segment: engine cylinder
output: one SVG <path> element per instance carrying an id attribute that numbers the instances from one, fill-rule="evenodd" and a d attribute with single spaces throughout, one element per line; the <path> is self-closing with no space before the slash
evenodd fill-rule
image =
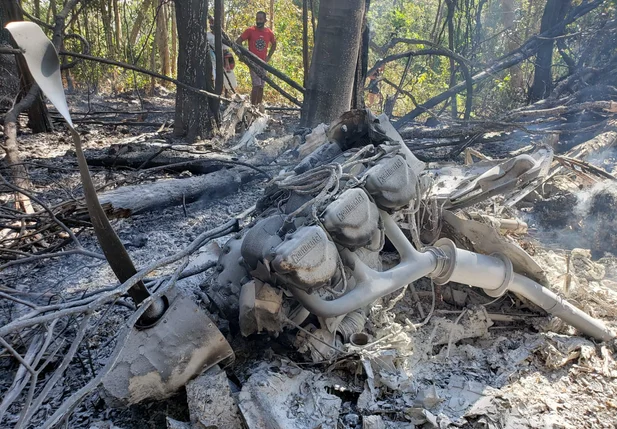
<path id="1" fill-rule="evenodd" d="M 411 201 L 417 197 L 417 176 L 408 165 L 405 159 L 401 155 L 397 155 L 383 160 L 369 170 L 366 181 L 366 188 L 370 195 L 374 198 L 375 202 L 381 209 L 389 211 L 398 210 L 408 205 Z"/>
<path id="2" fill-rule="evenodd" d="M 323 215 L 323 220 L 324 226 L 336 242 L 352 250 L 369 244 L 374 236 L 379 224 L 379 212 L 377 206 L 372 202 L 367 194 L 361 188 L 354 188 L 345 191 L 334 201 L 328 205 Z"/>
<path id="3" fill-rule="evenodd" d="M 277 247 L 273 250 L 271 266 L 277 276 L 285 283 L 291 284 L 308 292 L 330 284 L 332 279 L 336 277 L 338 261 L 336 246 L 326 235 L 323 229 L 317 226 L 304 226 L 299 228 Z"/>

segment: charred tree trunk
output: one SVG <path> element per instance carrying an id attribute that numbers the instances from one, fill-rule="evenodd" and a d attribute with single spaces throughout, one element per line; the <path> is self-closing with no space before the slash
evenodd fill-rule
<path id="1" fill-rule="evenodd" d="M 28 110 L 29 126 L 34 133 L 53 131 L 53 129 L 46 106 L 39 92 L 35 96 L 30 106 L 23 107 Z M 0 29 L 7 34 L 7 40 L 10 40 L 8 33 L 3 27 L 10 22 L 23 20 L 23 16 L 15 0 L 0 0 Z M 21 55 L 16 57 L 17 70 L 20 77 L 20 98 L 27 94 L 34 83 L 24 58 Z"/>
<path id="2" fill-rule="evenodd" d="M 541 45 L 536 56 L 533 85 L 530 90 L 529 97 L 530 104 L 549 97 L 553 85 L 552 78 L 552 61 L 554 44 L 554 40 L 544 40 Z M 562 22 L 570 8 L 571 4 L 571 0 L 548 0 L 545 7 L 541 22 L 541 26 L 540 33 L 544 33 Z"/>
<path id="3" fill-rule="evenodd" d="M 223 30 L 222 26 L 224 11 L 224 4 L 223 0 L 214 0 L 214 21 L 212 31 L 214 35 L 215 72 L 214 93 L 218 95 L 222 95 L 224 84 L 223 48 L 222 38 L 223 40 Z M 210 101 L 212 117 L 216 120 L 217 124 L 220 123 L 220 100 L 214 99 Z"/>
<path id="4" fill-rule="evenodd" d="M 214 13 L 214 26 L 213 30 L 215 38 L 215 48 L 216 68 L 215 89 L 215 93 L 220 95 L 222 92 L 224 84 L 223 54 L 222 41 L 223 36 L 222 33 L 222 27 L 224 11 L 224 4 L 223 0 L 215 0 L 214 5 L 215 8 Z"/>
<path id="5" fill-rule="evenodd" d="M 365 107 L 364 96 L 364 88 L 367 75 L 370 37 L 369 30 L 366 16 L 370 6 L 370 0 L 366 0 L 362 25 L 362 33 L 356 68 L 352 101 L 352 108 L 357 109 L 362 109 Z"/>
<path id="6" fill-rule="evenodd" d="M 205 90 L 209 90 L 211 75 L 211 64 L 209 60 L 206 27 L 207 29 L 208 5 L 207 0 L 175 0 L 178 37 L 179 51 L 177 68 L 178 72 L 178 80 L 193 87 Z M 185 136 L 190 143 L 201 137 L 206 138 L 212 130 L 209 111 L 210 106 L 207 98 L 179 87 L 176 96 L 176 106 L 174 132 L 175 136 Z"/>
<path id="7" fill-rule="evenodd" d="M 365 0 L 334 0 L 326 2 L 321 2 L 319 6 L 319 15 L 316 39 L 309 74 L 309 79 L 303 106 L 301 122 L 304 126 L 314 126 L 321 122 L 328 123 L 350 109 L 361 40 L 362 24 L 364 16 Z"/>

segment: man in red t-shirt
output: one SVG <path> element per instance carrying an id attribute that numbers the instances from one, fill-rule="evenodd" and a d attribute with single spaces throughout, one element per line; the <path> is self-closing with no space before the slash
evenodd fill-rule
<path id="1" fill-rule="evenodd" d="M 256 15 L 256 25 L 245 30 L 235 43 L 242 44 L 243 41 L 248 40 L 249 44 L 249 51 L 264 61 L 268 63 L 276 49 L 277 43 L 274 33 L 269 28 L 264 27 L 267 20 L 265 12 L 259 11 Z M 260 68 L 258 72 L 251 70 L 252 87 L 251 98 L 251 103 L 254 105 L 260 105 L 263 99 L 264 81 L 262 77 L 266 72 Z M 268 45 L 270 48 L 268 52 Z"/>

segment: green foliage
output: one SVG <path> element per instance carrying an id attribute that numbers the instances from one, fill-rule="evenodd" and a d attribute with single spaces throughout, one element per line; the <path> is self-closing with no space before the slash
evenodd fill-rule
<path id="1" fill-rule="evenodd" d="M 457 0 L 454 15 L 454 51 L 468 59 L 472 75 L 514 49 L 538 32 L 546 0 Z M 98 0 L 79 3 L 84 6 L 77 16 L 71 14 L 68 32 L 80 34 L 89 40 L 92 55 L 120 60 L 148 69 L 153 68 L 152 55 L 154 50 L 154 68 L 161 72 L 161 55 L 155 43 L 156 14 L 161 12 L 159 0 L 153 0 L 147 9 L 135 43 L 131 45 L 128 37 L 136 24 L 140 11 L 147 0 L 118 0 L 122 37 L 118 37 L 112 0 Z M 394 38 L 404 38 L 429 40 L 444 47 L 448 46 L 447 8 L 445 0 L 372 0 L 367 17 L 373 44 L 381 47 Z M 278 47 L 271 64 L 301 84 L 304 76 L 302 56 L 302 0 L 274 0 L 274 16 L 269 16 L 269 27 L 273 24 L 278 43 Z M 408 59 L 403 58 L 387 64 L 383 76 L 412 95 L 420 104 L 447 89 L 450 81 L 450 62 L 447 57 L 433 56 L 412 57 L 407 76 L 400 82 Z M 473 116 L 477 117 L 507 109 L 524 102 L 527 88 L 532 79 L 534 65 L 532 58 L 475 88 Z M 152 81 L 149 76 L 91 62 L 85 62 L 70 70 L 76 87 L 118 91 L 151 87 Z M 617 0 L 605 1 L 602 7 L 579 20 L 567 30 L 578 35 L 565 39 L 568 54 L 577 59 L 590 51 L 588 29 L 615 16 Z M 263 10 L 270 14 L 270 0 L 225 0 L 224 28 L 233 40 L 246 28 L 254 24 L 256 10 Z M 241 94 L 250 92 L 250 75 L 247 67 L 237 60 L 236 73 Z M 61 4 L 56 0 L 40 2 L 39 19 L 52 23 L 51 9 L 61 10 Z M 400 93 L 394 108 L 394 115 L 402 115 L 415 107 L 410 97 Z M 567 65 L 555 48 L 554 61 L 554 79 L 559 80 L 568 73 Z M 399 44 L 389 51 L 388 55 L 426 48 L 428 46 Z M 285 99 L 267 86 L 265 99 L 271 103 L 288 103 Z M 611 55 L 614 49 L 607 45 L 588 56 L 591 63 L 597 57 Z M 397 90 L 381 81 L 382 96 L 392 96 Z M 34 15 L 34 0 L 22 0 L 25 10 Z M 369 56 L 369 67 L 383 55 L 371 49 Z M 82 47 L 73 40 L 67 40 L 66 49 L 80 51 Z M 167 2 L 167 26 L 171 29 L 172 2 Z M 506 18 L 505 5 L 512 5 L 511 25 Z M 456 97 L 459 110 L 464 106 L 465 92 Z M 312 51 L 314 37 L 309 16 L 309 44 Z M 283 83 L 278 83 L 301 100 L 300 95 Z M 456 83 L 464 80 L 458 69 L 455 76 Z M 316 12 L 319 5 L 319 0 L 312 0 Z M 171 48 L 171 30 L 166 35 Z"/>

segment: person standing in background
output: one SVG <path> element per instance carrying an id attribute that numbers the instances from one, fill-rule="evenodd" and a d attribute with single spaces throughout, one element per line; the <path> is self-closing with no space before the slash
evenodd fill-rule
<path id="1" fill-rule="evenodd" d="M 225 74 L 224 77 L 224 95 L 228 97 L 235 92 L 237 86 L 237 82 L 235 74 L 233 71 L 235 67 L 235 60 L 231 50 L 227 45 L 223 44 L 222 46 L 223 50 L 223 70 Z M 211 55 L 212 71 L 212 82 L 213 88 L 216 78 L 216 73 L 215 38 L 214 34 L 212 32 L 214 25 L 214 18 L 209 15 L 209 27 L 210 31 L 207 32 L 208 48 L 209 54 Z"/>
<path id="2" fill-rule="evenodd" d="M 276 49 L 277 44 L 275 36 L 273 32 L 268 28 L 264 26 L 267 21 L 266 12 L 260 11 L 256 15 L 256 25 L 252 27 L 247 28 L 237 40 L 236 43 L 241 45 L 243 42 L 248 40 L 249 47 L 249 51 L 261 59 L 265 62 L 269 62 Z M 260 69 L 258 73 L 251 69 L 252 90 L 251 95 L 251 103 L 254 105 L 262 104 L 264 87 L 265 82 L 261 76 L 266 74 L 264 70 Z"/>
<path id="3" fill-rule="evenodd" d="M 383 65 L 378 68 L 370 75 L 368 77 L 370 82 L 367 88 L 369 92 L 368 103 L 372 108 L 375 108 L 375 98 L 379 99 L 379 107 L 383 102 L 383 96 L 380 89 L 380 83 L 383 78 L 383 73 L 386 65 Z"/>

